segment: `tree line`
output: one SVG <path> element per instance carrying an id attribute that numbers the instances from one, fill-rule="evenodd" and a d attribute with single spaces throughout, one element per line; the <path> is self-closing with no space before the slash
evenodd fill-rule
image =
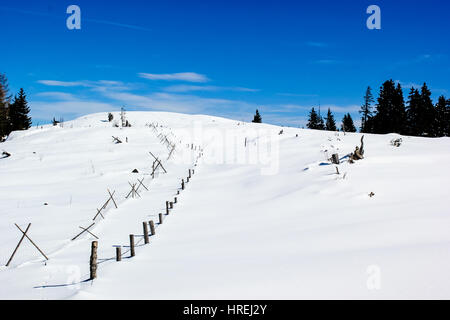
<path id="1" fill-rule="evenodd" d="M 29 115 L 30 109 L 28 106 L 26 95 L 22 87 L 17 94 L 13 98 L 9 91 L 8 81 L 5 75 L 0 73 L 0 142 L 13 131 L 20 130 L 25 130 L 31 127 L 31 118 Z"/>
<path id="2" fill-rule="evenodd" d="M 420 90 L 415 88 L 411 88 L 406 104 L 403 95 L 403 90 L 400 83 L 396 85 L 392 79 L 383 83 L 381 87 L 377 103 L 373 105 L 375 101 L 372 93 L 372 89 L 368 87 L 364 96 L 364 103 L 359 111 L 361 115 L 361 123 L 360 132 L 381 134 L 396 133 L 404 135 L 430 137 L 437 137 L 450 136 L 450 100 L 441 95 L 435 105 L 431 98 L 431 93 L 425 82 Z M 311 129 L 337 131 L 336 123 L 330 108 L 324 120 L 313 107 L 308 118 L 307 128 Z M 351 116 L 348 112 L 342 119 L 341 130 L 347 132 L 355 132 L 357 131 Z"/>

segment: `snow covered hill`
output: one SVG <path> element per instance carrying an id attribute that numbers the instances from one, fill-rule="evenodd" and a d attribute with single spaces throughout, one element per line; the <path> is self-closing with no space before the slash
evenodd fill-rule
<path id="1" fill-rule="evenodd" d="M 448 206 L 450 169 L 450 138 L 432 139 L 404 137 L 400 147 L 391 146 L 390 141 L 399 135 L 364 135 L 365 158 L 350 165 L 345 158 L 338 167 L 327 160 L 336 152 L 343 158 L 360 144 L 361 135 L 308 130 L 242 122 L 210 116 L 155 112 L 127 112 L 127 118 L 133 127 L 120 128 L 107 121 L 107 113 L 89 115 L 56 127 L 50 125 L 13 133 L 5 143 L 0 144 L 0 152 L 7 151 L 11 156 L 0 160 L 0 265 L 6 264 L 22 235 L 15 223 L 24 230 L 31 223 L 28 235 L 49 256 L 47 262 L 26 238 L 8 267 L 0 266 L 0 299 L 275 299 L 330 298 L 392 299 L 399 298 L 450 298 L 450 211 Z M 173 201 L 175 196 L 179 199 L 147 245 L 143 244 L 142 223 L 151 220 L 158 223 L 158 214 L 165 212 L 166 201 Z M 94 222 L 90 230 L 98 239 L 98 279 L 88 282 L 90 249 L 94 236 L 86 232 L 72 242 L 74 237 Z M 125 198 L 134 183 L 143 178 L 148 191 L 140 187 L 138 196 Z M 136 234 L 136 257 L 128 258 L 129 234 Z M 154 158 L 150 152 L 160 159 L 167 173 L 159 169 L 153 179 L 151 175 Z M 94 221 L 93 217 L 109 197 L 108 189 L 113 192 L 118 208 L 110 200 Z M 182 178 L 186 180 L 189 168 L 196 171 L 184 190 L 180 190 Z M 122 246 L 123 261 L 115 262 L 115 246 Z M 119 138 L 123 143 L 115 144 L 112 136 Z M 175 146 L 172 154 L 166 139 Z M 116 111 L 113 122 L 121 117 Z"/>

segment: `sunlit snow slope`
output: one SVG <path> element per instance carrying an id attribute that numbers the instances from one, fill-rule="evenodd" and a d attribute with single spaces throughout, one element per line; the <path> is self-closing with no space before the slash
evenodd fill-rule
<path id="1" fill-rule="evenodd" d="M 0 265 L 6 264 L 21 236 L 14 223 L 25 229 L 30 222 L 29 237 L 49 256 L 47 262 L 26 238 L 8 267 L 0 266 L 0 299 L 203 299 L 398 298 L 450 298 L 450 211 L 448 206 L 450 169 L 450 138 L 432 139 L 404 137 L 400 148 L 389 144 L 398 135 L 364 135 L 365 159 L 351 164 L 344 158 L 338 169 L 327 160 L 336 152 L 342 158 L 360 144 L 361 135 L 298 129 L 248 123 L 208 116 L 153 112 L 127 112 L 131 128 L 112 127 L 121 116 L 116 111 L 113 122 L 108 122 L 106 113 L 89 115 L 59 126 L 34 127 L 26 132 L 14 132 L 0 148 L 12 156 L 0 160 Z M 90 231 L 98 237 L 98 278 L 88 282 L 91 241 L 97 240 L 86 232 L 72 242 L 71 239 L 94 222 L 93 218 L 108 198 L 108 189 L 115 192 L 118 210 L 111 201 Z M 158 221 L 158 213 L 165 213 L 165 202 L 175 198 L 179 200 L 161 225 L 157 224 L 149 245 L 143 245 L 142 221 Z M 143 178 L 148 191 L 141 186 L 138 197 L 125 199 L 133 184 Z M 152 180 L 151 174 L 153 159 L 149 152 L 160 158 L 167 174 L 160 169 Z M 128 258 L 129 234 L 136 234 L 136 257 Z M 185 190 L 180 190 L 181 180 L 187 177 L 189 168 L 196 170 Z M 115 246 L 122 246 L 123 260 L 115 262 Z M 165 137 L 177 147 L 168 160 L 170 149 L 164 142 Z M 112 136 L 118 137 L 123 143 L 114 145 Z"/>

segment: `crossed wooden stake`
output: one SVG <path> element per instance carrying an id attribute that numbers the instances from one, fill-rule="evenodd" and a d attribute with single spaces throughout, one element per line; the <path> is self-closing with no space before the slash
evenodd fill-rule
<path id="1" fill-rule="evenodd" d="M 72 240 L 73 241 L 83 234 L 85 232 L 87 232 L 93 236 L 98 239 L 98 237 L 90 232 L 89 229 L 96 224 L 94 223 L 96 222 L 93 223 L 89 226 L 86 228 L 84 228 L 80 226 L 79 229 L 80 227 L 83 231 L 74 237 Z"/>
<path id="2" fill-rule="evenodd" d="M 116 208 L 118 208 L 118 207 L 113 197 L 115 193 L 115 190 L 112 194 L 108 188 L 107 190 L 110 196 L 109 198 L 102 207 L 102 209 L 105 209 L 107 206 L 109 202 L 110 201 L 112 200 Z"/>
<path id="3" fill-rule="evenodd" d="M 136 187 L 136 191 L 138 191 L 140 187 L 141 186 L 142 186 L 148 191 L 149 191 L 147 187 L 143 184 L 144 178 L 141 179 L 143 180 L 140 180 L 138 179 L 139 184 L 137 188 Z"/>
<path id="4" fill-rule="evenodd" d="M 103 219 L 105 218 L 101 212 L 102 210 L 106 209 L 107 206 L 111 200 L 112 200 L 116 208 L 118 208 L 118 207 L 113 197 L 115 193 L 115 190 L 112 194 L 108 188 L 107 190 L 109 194 L 109 198 L 108 199 L 100 209 L 97 209 L 97 213 L 93 219 L 95 222 L 95 220 L 100 214 Z"/>
<path id="5" fill-rule="evenodd" d="M 132 184 L 129 181 L 129 185 L 131 186 L 131 189 L 127 196 L 124 198 L 129 199 L 127 198 L 131 195 L 133 199 L 135 196 L 136 195 L 140 197 L 141 197 L 137 191 L 136 188 L 136 183 Z"/>
<path id="6" fill-rule="evenodd" d="M 113 142 L 115 142 L 117 144 L 123 143 L 122 142 L 119 138 L 112 136 L 113 140 Z"/>
<path id="7" fill-rule="evenodd" d="M 25 231 L 23 231 L 16 223 L 15 226 L 22 232 L 22 236 L 19 242 L 11 256 L 6 265 L 6 267 L 8 267 L 17 251 L 25 237 L 29 240 L 38 251 L 44 256 L 46 260 L 50 260 L 48 258 L 42 251 L 31 239 L 27 234 L 31 225 L 31 223 L 29 223 Z"/>
<path id="8" fill-rule="evenodd" d="M 169 154 L 167 160 L 169 160 L 170 159 L 172 154 L 175 150 L 175 144 L 174 146 L 173 144 L 172 149 Z"/>
<path id="9" fill-rule="evenodd" d="M 101 212 L 101 210 L 104 208 L 100 209 L 97 209 L 97 213 L 93 219 L 95 222 L 95 218 L 96 219 L 98 215 L 102 215 L 101 216 L 104 220 L 105 218 Z"/>
<path id="10" fill-rule="evenodd" d="M 157 164 L 155 168 L 155 165 L 153 171 L 152 176 L 159 166 L 161 166 L 162 170 L 163 169 L 166 174 L 167 172 L 166 170 L 159 159 L 152 154 L 152 152 L 149 152 L 151 156 L 155 159 L 155 160 L 154 164 L 156 162 Z"/>

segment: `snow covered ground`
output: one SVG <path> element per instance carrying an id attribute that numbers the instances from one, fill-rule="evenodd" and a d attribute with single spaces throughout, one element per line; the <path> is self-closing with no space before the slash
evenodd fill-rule
<path id="1" fill-rule="evenodd" d="M 450 138 L 432 139 L 404 137 L 401 147 L 394 147 L 389 142 L 398 135 L 365 135 L 365 159 L 351 164 L 343 160 L 338 173 L 328 160 L 336 151 L 342 158 L 360 144 L 361 135 L 307 130 L 248 123 L 208 116 L 153 112 L 127 112 L 132 128 L 116 128 L 106 121 L 106 113 L 89 115 L 66 123 L 61 127 L 46 126 L 14 133 L 0 148 L 13 156 L 0 160 L 0 264 L 5 265 L 21 236 L 14 223 L 24 229 L 31 223 L 29 237 L 51 258 L 47 262 L 26 238 L 9 267 L 0 266 L 0 299 L 291 299 L 334 298 L 381 299 L 450 298 L 450 212 L 449 208 Z M 92 223 L 92 219 L 108 197 L 107 188 L 115 192 L 118 209 L 110 202 L 90 230 L 99 237 L 98 279 L 88 282 L 90 249 L 93 236 L 85 233 L 74 241 L 70 240 Z M 173 201 L 189 169 L 195 169 L 195 173 L 162 225 L 158 225 L 149 245 L 143 245 L 142 221 L 158 220 L 158 213 L 165 211 L 165 201 Z M 142 178 L 149 191 L 139 188 L 140 197 L 125 199 L 131 184 Z M 160 171 L 152 180 L 151 173 L 153 159 L 149 151 L 161 159 L 167 174 Z M 129 234 L 136 234 L 136 257 L 128 258 Z M 165 135 L 177 147 L 168 161 L 170 149 L 159 140 Z M 122 262 L 115 262 L 115 245 L 120 245 L 125 253 Z M 114 145 L 112 136 L 118 137 L 123 143 Z M 201 146 L 203 154 L 195 167 Z M 150 128 L 151 123 L 158 124 L 157 130 Z"/>

